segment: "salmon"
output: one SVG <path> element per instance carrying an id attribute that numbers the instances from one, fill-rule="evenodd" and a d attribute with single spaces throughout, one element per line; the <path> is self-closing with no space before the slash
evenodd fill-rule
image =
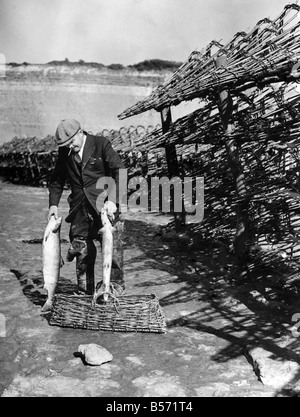
<path id="1" fill-rule="evenodd" d="M 57 284 L 59 279 L 60 273 L 60 269 L 62 265 L 61 257 L 60 236 L 60 232 L 62 220 L 62 217 L 58 217 L 56 220 L 53 215 L 49 220 L 44 233 L 43 242 L 43 267 L 44 289 L 47 290 L 47 299 L 42 309 L 42 312 L 47 312 L 51 310 L 54 296 Z"/>
<path id="2" fill-rule="evenodd" d="M 102 208 L 101 213 L 102 228 L 98 232 L 102 234 L 102 261 L 103 279 L 101 285 L 97 286 L 93 296 L 92 304 L 95 305 L 99 296 L 103 295 L 103 301 L 106 302 L 108 301 L 108 297 L 112 294 L 110 281 L 112 264 L 113 252 L 113 235 L 114 229 L 107 215 L 107 211 Z"/>

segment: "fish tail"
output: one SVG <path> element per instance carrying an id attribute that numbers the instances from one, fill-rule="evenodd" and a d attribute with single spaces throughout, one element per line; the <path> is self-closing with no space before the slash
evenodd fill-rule
<path id="1" fill-rule="evenodd" d="M 43 306 L 41 311 L 44 313 L 50 312 L 52 308 L 52 300 L 48 299 L 47 300 Z"/>

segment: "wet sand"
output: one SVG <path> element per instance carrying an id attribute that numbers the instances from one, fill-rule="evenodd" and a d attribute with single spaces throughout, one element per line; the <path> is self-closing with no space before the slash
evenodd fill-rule
<path id="1" fill-rule="evenodd" d="M 227 255 L 201 248 L 196 251 L 189 248 L 187 242 L 163 234 L 161 227 L 170 221 L 171 217 L 152 213 L 128 213 L 124 215 L 126 231 L 125 254 L 125 272 L 126 294 L 156 294 L 167 320 L 167 331 L 163 334 L 150 333 L 91 331 L 50 326 L 41 313 L 37 295 L 42 283 L 42 244 L 25 244 L 26 240 L 42 238 L 46 222 L 48 199 L 48 190 L 0 182 L 0 239 L 1 249 L 0 270 L 1 318 L 5 317 L 5 335 L 2 328 L 0 340 L 0 395 L 4 397 L 127 397 L 200 397 L 225 396 L 234 397 L 263 396 L 275 396 L 278 390 L 262 384 L 258 379 L 244 354 L 247 342 L 260 340 L 275 344 L 274 339 L 284 334 L 284 325 L 271 323 L 249 308 L 227 288 L 222 278 Z M 95 343 L 104 347 L 113 354 L 113 361 L 99 366 L 86 366 L 76 354 L 79 344 Z M 75 285 L 75 262 L 63 265 L 58 292 L 63 291 L 64 284 Z M 63 221 L 61 236 L 63 240 L 62 253 L 65 258 L 68 246 L 68 225 Z M 65 191 L 59 213 L 65 217 L 68 211 Z"/>

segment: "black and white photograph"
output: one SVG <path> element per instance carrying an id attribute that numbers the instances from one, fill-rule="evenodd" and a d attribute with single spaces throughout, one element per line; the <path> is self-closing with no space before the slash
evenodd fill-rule
<path id="1" fill-rule="evenodd" d="M 200 398 L 300 397 L 300 2 L 281 0 L 0 0 L 0 398 L 80 397 L 99 398 L 97 413 L 128 413 L 136 415 L 170 413 L 199 416 L 203 411 Z"/>

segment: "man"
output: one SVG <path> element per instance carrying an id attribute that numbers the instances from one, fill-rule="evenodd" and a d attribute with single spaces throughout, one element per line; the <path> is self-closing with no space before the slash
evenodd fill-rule
<path id="1" fill-rule="evenodd" d="M 112 264 L 112 274 L 118 283 L 123 285 L 123 258 L 122 237 L 123 224 L 120 220 L 117 206 L 120 199 L 118 195 L 119 187 L 119 169 L 126 169 L 118 154 L 114 151 L 109 140 L 102 136 L 94 136 L 81 129 L 80 123 L 76 120 L 66 119 L 59 123 L 55 135 L 58 146 L 58 158 L 49 182 L 49 208 L 48 219 L 52 216 L 58 217 L 58 205 L 67 179 L 71 188 L 71 193 L 68 198 L 70 209 L 65 221 L 70 223 L 70 231 L 69 235 L 71 244 L 67 254 L 66 260 L 70 262 L 76 257 L 76 273 L 79 293 L 93 294 L 95 285 L 94 270 L 97 251 L 93 241 L 95 238 L 101 242 L 101 236 L 98 232 L 102 226 L 100 213 L 103 206 L 117 230 L 116 249 Z M 114 179 L 114 186 L 108 187 L 109 195 L 104 199 L 105 192 L 103 188 L 98 188 L 97 183 L 99 179 L 104 177 L 110 177 Z"/>

